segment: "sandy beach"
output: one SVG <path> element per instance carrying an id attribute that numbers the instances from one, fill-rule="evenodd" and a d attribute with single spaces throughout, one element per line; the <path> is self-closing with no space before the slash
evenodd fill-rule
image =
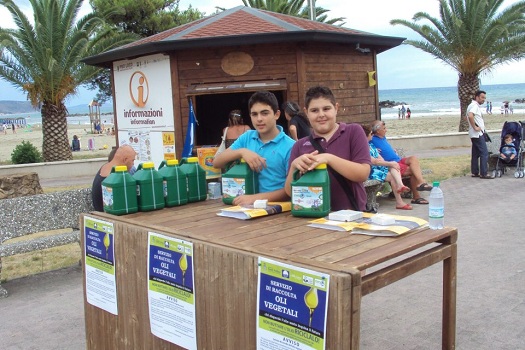
<path id="1" fill-rule="evenodd" d="M 90 134 L 89 125 L 70 124 L 68 127 L 68 138 L 71 144 L 74 135 L 78 136 L 81 142 L 81 151 L 73 152 L 74 159 L 107 157 L 112 147 L 116 145 L 116 140 L 115 136 L 103 134 Z M 4 164 L 11 161 L 11 154 L 17 145 L 21 144 L 24 141 L 31 143 L 41 151 L 43 139 L 42 131 L 40 126 L 34 126 L 32 127 L 16 129 L 16 134 L 13 134 L 12 130 L 8 129 L 6 134 L 0 132 L 0 142 L 2 146 L 0 149 L 0 163 Z M 94 140 L 95 150 L 88 150 L 88 141 L 91 137 Z M 106 149 L 103 148 L 106 144 Z"/>
<path id="2" fill-rule="evenodd" d="M 398 120 L 400 119 L 385 119 L 388 132 L 388 137 L 400 136 L 423 135 L 449 133 L 454 133 L 458 131 L 459 117 L 455 116 L 438 116 L 434 117 L 414 117 L 410 119 Z M 71 142 L 73 135 L 77 135 L 81 141 L 81 151 L 73 153 L 74 159 L 87 158 L 106 157 L 109 153 L 112 146 L 116 145 L 116 140 L 115 136 L 103 134 L 101 135 L 91 134 L 85 125 L 72 124 L 68 126 L 68 137 Z M 10 129 L 6 134 L 0 133 L 0 138 L 2 145 L 0 149 L 0 162 L 4 163 L 11 160 L 11 154 L 15 147 L 23 141 L 28 141 L 41 150 L 42 140 L 42 132 L 40 127 L 34 127 L 30 129 L 17 129 L 14 135 Z M 525 120 L 525 114 L 515 114 L 509 115 L 494 114 L 490 115 L 484 115 L 486 130 L 501 130 L 505 121 L 516 121 Z M 96 149 L 92 151 L 88 150 L 88 141 L 91 137 L 94 139 Z"/>

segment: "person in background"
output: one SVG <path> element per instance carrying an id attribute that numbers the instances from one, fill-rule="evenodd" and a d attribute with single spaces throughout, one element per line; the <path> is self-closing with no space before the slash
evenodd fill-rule
<path id="1" fill-rule="evenodd" d="M 406 115 L 406 119 L 410 119 L 411 115 L 411 111 L 410 108 L 407 108 Z"/>
<path id="2" fill-rule="evenodd" d="M 256 130 L 249 130 L 240 135 L 231 146 L 214 158 L 213 166 L 218 169 L 224 168 L 228 163 L 243 158 L 252 171 L 258 172 L 259 189 L 260 193 L 249 195 L 243 195 L 236 197 L 233 201 L 233 205 L 252 205 L 255 200 L 266 199 L 270 202 L 275 201 L 284 201 L 289 200 L 289 196 L 285 193 L 284 187 L 290 153 L 294 141 L 284 133 L 283 128 L 277 124 L 280 114 L 278 101 L 274 94 L 268 91 L 258 91 L 250 97 L 248 104 L 252 124 Z"/>
<path id="3" fill-rule="evenodd" d="M 94 178 L 92 186 L 92 198 L 93 206 L 96 211 L 103 211 L 102 183 L 111 172 L 111 171 L 114 166 L 125 165 L 130 171 L 134 166 L 134 161 L 136 157 L 136 152 L 130 145 L 125 145 L 117 148 L 113 148 L 108 157 L 108 162 L 101 167 Z"/>
<path id="4" fill-rule="evenodd" d="M 396 209 L 407 210 L 411 210 L 413 209 L 411 205 L 404 202 L 400 194 L 411 190 L 403 184 L 400 171 L 400 167 L 398 163 L 394 161 L 387 162 L 382 158 L 377 149 L 370 141 L 372 140 L 372 133 L 371 128 L 367 125 L 361 125 L 369 142 L 371 160 L 372 166 L 369 179 L 377 180 L 383 182 L 387 181 L 390 182 L 396 202 Z"/>
<path id="5" fill-rule="evenodd" d="M 11 125 L 13 135 L 14 134 L 16 134 L 16 130 L 15 125 L 13 122 Z"/>
<path id="6" fill-rule="evenodd" d="M 74 135 L 73 138 L 71 147 L 72 151 L 80 151 L 81 146 L 80 145 L 80 141 L 77 135 Z"/>
<path id="7" fill-rule="evenodd" d="M 230 112 L 228 118 L 228 125 L 223 130 L 223 135 L 226 130 L 225 148 L 229 148 L 240 135 L 251 129 L 248 125 L 245 125 L 240 110 L 236 109 Z"/>
<path id="8" fill-rule="evenodd" d="M 286 118 L 289 123 L 289 136 L 296 141 L 311 134 L 311 127 L 308 119 L 305 114 L 301 112 L 298 104 L 292 101 L 287 101 L 283 106 L 284 113 Z"/>
<path id="9" fill-rule="evenodd" d="M 494 177 L 488 174 L 488 160 L 489 156 L 485 138 L 483 134 L 485 131 L 484 121 L 480 105 L 481 106 L 485 101 L 486 97 L 486 92 L 481 90 L 476 91 L 473 101 L 467 108 L 467 118 L 469 125 L 469 135 L 472 144 L 471 157 L 471 169 L 472 177 L 478 177 L 482 179 L 493 179 Z"/>
<path id="10" fill-rule="evenodd" d="M 359 124 L 336 123 L 336 119 L 339 106 L 332 92 L 328 87 L 316 86 L 307 90 L 305 98 L 305 111 L 313 130 L 310 137 L 301 139 L 294 144 L 291 153 L 288 173 L 285 188 L 287 194 L 291 195 L 291 183 L 296 169 L 302 174 L 314 169 L 320 164 L 325 164 L 329 167 L 331 206 L 332 211 L 347 209 L 362 211 L 366 210 L 366 194 L 363 183 L 369 177 L 371 162 L 369 148 L 365 133 Z M 320 153 L 312 143 L 315 140 L 324 152 Z M 336 172 L 341 175 L 341 183 L 337 178 Z M 354 198 L 355 208 L 349 195 Z"/>
<path id="11" fill-rule="evenodd" d="M 383 158 L 387 161 L 394 161 L 398 163 L 400 167 L 400 172 L 402 176 L 410 176 L 410 187 L 413 195 L 412 204 L 428 204 L 429 202 L 420 196 L 420 191 L 431 191 L 432 186 L 425 182 L 421 170 L 418 157 L 416 156 L 412 156 L 401 158 L 387 140 L 386 135 L 387 130 L 384 122 L 377 120 L 373 122 L 371 127 L 373 135 L 371 142 L 378 150 Z"/>

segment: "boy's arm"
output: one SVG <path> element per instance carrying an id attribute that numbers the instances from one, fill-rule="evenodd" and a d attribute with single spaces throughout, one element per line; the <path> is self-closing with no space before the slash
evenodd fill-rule
<path id="1" fill-rule="evenodd" d="M 234 205 L 252 205 L 256 200 L 260 200 L 265 199 L 269 202 L 278 202 L 289 201 L 290 198 L 284 189 L 275 190 L 270 192 L 259 193 L 250 195 L 242 195 L 235 198 L 232 203 Z"/>
<path id="2" fill-rule="evenodd" d="M 213 167 L 220 169 L 225 167 L 229 163 L 236 160 L 243 158 L 253 171 L 260 171 L 266 167 L 266 163 L 265 159 L 260 156 L 256 153 L 246 148 L 233 149 L 230 147 L 220 154 L 214 158 L 213 163 Z"/>
<path id="3" fill-rule="evenodd" d="M 347 160 L 334 155 L 329 153 L 322 153 L 317 156 L 320 163 L 325 163 L 331 167 L 337 172 L 347 179 L 354 182 L 363 182 L 367 180 L 370 173 L 370 164 L 364 163 L 359 163 Z"/>

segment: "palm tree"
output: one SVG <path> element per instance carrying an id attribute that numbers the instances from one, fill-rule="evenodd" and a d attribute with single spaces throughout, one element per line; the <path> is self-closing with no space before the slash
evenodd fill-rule
<path id="1" fill-rule="evenodd" d="M 0 76 L 16 87 L 23 89 L 33 106 L 41 108 L 43 140 L 42 148 L 44 161 L 72 160 L 72 155 L 67 134 L 67 111 L 64 99 L 76 93 L 78 87 L 85 83 L 99 72 L 99 68 L 88 66 L 80 62 L 81 59 L 127 43 L 132 40 L 130 35 L 115 34 L 115 30 L 104 25 L 104 20 L 93 12 L 76 21 L 83 0 L 29 0 L 33 11 L 33 22 L 30 21 L 13 0 L 0 0 L 0 4 L 10 12 L 17 29 L 0 28 Z"/>
<path id="2" fill-rule="evenodd" d="M 242 0 L 244 5 L 250 7 L 293 16 L 310 19 L 309 7 L 304 5 L 305 0 Z M 323 22 L 329 24 L 335 24 L 338 22 L 343 22 L 337 25 L 344 25 L 344 17 L 341 17 L 328 20 L 326 13 L 330 11 L 321 7 L 316 7 L 316 21 Z"/>
<path id="3" fill-rule="evenodd" d="M 497 66 L 512 61 L 518 61 L 525 57 L 525 1 L 519 1 L 507 8 L 500 11 L 504 0 L 439 0 L 440 12 L 440 19 L 432 17 L 427 13 L 419 12 L 414 15 L 413 22 L 396 18 L 390 22 L 393 26 L 399 24 L 409 28 L 421 35 L 424 40 L 407 40 L 405 44 L 411 45 L 424 51 L 454 68 L 458 73 L 458 96 L 460 101 L 461 113 L 459 125 L 459 131 L 468 131 L 468 123 L 465 117 L 466 110 L 474 95 L 475 91 L 479 89 L 479 76 L 492 70 Z M 425 19 L 431 24 L 421 24 L 415 23 Z"/>

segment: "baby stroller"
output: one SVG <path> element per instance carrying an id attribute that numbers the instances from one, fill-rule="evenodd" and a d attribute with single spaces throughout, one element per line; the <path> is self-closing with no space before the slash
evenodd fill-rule
<path id="1" fill-rule="evenodd" d="M 522 154 L 523 150 L 524 136 L 523 132 L 525 122 L 513 122 L 505 121 L 501 134 L 500 146 L 496 166 L 493 172 L 493 177 L 501 177 L 506 171 L 508 167 L 516 167 L 514 174 L 514 178 L 522 178 L 525 174 L 523 166 Z M 516 152 L 516 156 L 512 160 L 504 161 L 499 156 L 505 146 L 505 135 L 511 134 L 513 138 L 513 145 Z"/>

